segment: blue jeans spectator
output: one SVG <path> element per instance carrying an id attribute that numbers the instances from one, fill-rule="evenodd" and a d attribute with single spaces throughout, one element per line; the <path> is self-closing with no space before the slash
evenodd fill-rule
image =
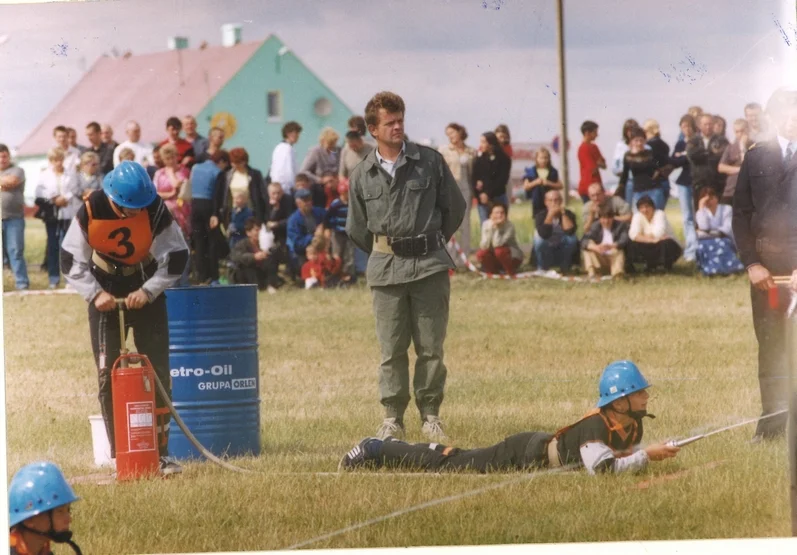
<path id="1" fill-rule="evenodd" d="M 484 205 L 480 203 L 478 205 L 478 212 L 480 220 L 480 223 L 482 223 L 489 218 L 490 204 Z M 490 200 L 491 203 L 499 202 L 503 204 L 508 207 L 508 198 L 507 193 L 496 197 Z"/>
<path id="2" fill-rule="evenodd" d="M 23 290 L 29 288 L 29 281 L 24 254 L 24 240 L 25 222 L 24 218 L 2 219 L 3 250 L 7 255 L 14 276 L 16 289 Z"/>
<path id="3" fill-rule="evenodd" d="M 47 266 L 48 275 L 50 287 L 54 288 L 58 286 L 60 282 L 59 254 L 60 236 L 60 221 L 46 221 L 45 224 L 47 236 L 46 248 Z"/>
<path id="4" fill-rule="evenodd" d="M 685 243 L 683 256 L 685 261 L 695 261 L 697 248 L 697 235 L 695 227 L 695 210 L 693 198 L 693 190 L 691 186 L 677 185 L 680 208 L 682 213 Z"/>
<path id="5" fill-rule="evenodd" d="M 658 188 L 636 193 L 633 194 L 632 203 L 632 209 L 635 214 L 638 211 L 636 203 L 640 199 L 645 196 L 649 197 L 653 202 L 657 210 L 662 210 L 665 208 L 665 204 L 663 192 L 660 188 Z"/>
<path id="6" fill-rule="evenodd" d="M 636 210 L 633 200 L 634 200 L 634 192 L 633 179 L 629 176 L 626 183 L 625 190 L 625 200 L 628 204 L 632 206 L 633 210 Z"/>
<path id="7" fill-rule="evenodd" d="M 668 179 L 661 181 L 660 186 L 662 191 L 664 203 L 665 208 L 670 198 L 670 193 L 671 187 L 670 183 Z"/>
<path id="8" fill-rule="evenodd" d="M 559 244 L 555 246 L 552 245 L 550 240 L 544 240 L 535 234 L 534 241 L 534 248 L 537 264 L 539 269 L 546 271 L 555 266 L 560 267 L 562 272 L 568 272 L 574 260 L 574 253 L 577 251 L 579 244 L 578 238 L 574 235 L 563 235 Z"/>

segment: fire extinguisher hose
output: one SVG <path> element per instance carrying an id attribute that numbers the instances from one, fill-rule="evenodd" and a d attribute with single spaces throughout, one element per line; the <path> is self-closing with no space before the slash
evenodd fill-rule
<path id="1" fill-rule="evenodd" d="M 218 465 L 228 470 L 241 473 L 255 473 L 254 471 L 238 467 L 222 460 L 205 448 L 190 431 L 171 402 L 165 388 L 155 372 L 155 380 L 160 394 L 171 414 L 181 430 L 193 445 L 208 459 Z"/>
<path id="2" fill-rule="evenodd" d="M 237 467 L 220 459 L 204 447 L 190 431 L 171 402 L 168 394 L 158 376 L 157 373 L 153 372 L 158 390 L 161 396 L 174 419 L 189 441 L 208 459 L 218 465 L 228 470 L 241 473 L 255 473 L 253 471 Z M 121 298 L 115 299 L 119 312 L 120 326 L 121 354 L 128 354 L 126 346 L 126 338 L 124 318 L 125 299 Z M 123 367 L 127 367 L 126 359 L 122 364 Z"/>

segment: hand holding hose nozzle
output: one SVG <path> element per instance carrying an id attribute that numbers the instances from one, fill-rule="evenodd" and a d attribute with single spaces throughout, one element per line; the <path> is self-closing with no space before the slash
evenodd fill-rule
<path id="1" fill-rule="evenodd" d="M 703 434 L 680 440 L 672 440 L 667 442 L 666 445 L 679 448 L 690 444 L 707 437 L 733 429 L 752 423 L 753 423 L 787 413 L 789 409 L 784 409 L 757 418 L 745 420 L 741 422 L 734 424 Z"/>

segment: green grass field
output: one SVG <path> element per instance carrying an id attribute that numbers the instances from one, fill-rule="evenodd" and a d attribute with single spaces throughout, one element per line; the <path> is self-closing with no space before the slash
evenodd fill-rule
<path id="1" fill-rule="evenodd" d="M 75 536 L 85 553 L 152 553 L 280 549 L 362 521 L 428 501 L 517 478 L 513 475 L 394 476 L 387 473 L 331 475 L 301 474 L 334 471 L 341 456 L 362 437 L 373 434 L 382 417 L 376 387 L 378 356 L 369 291 L 363 286 L 345 291 L 288 291 L 258 297 L 263 456 L 238 460 L 234 463 L 261 472 L 255 475 L 234 474 L 208 463 L 191 463 L 177 480 L 102 485 L 83 481 L 74 487 L 82 499 L 73 509 Z M 595 404 L 600 371 L 611 359 L 633 358 L 654 385 L 649 408 L 658 418 L 646 421 L 646 442 L 685 437 L 759 415 L 757 357 L 745 277 L 704 279 L 682 265 L 674 276 L 638 277 L 621 283 L 571 284 L 546 280 L 486 281 L 459 272 L 453 279 L 446 357 L 449 375 L 442 415 L 453 444 L 462 447 L 489 445 L 519 431 L 552 430 L 575 420 Z M 320 548 L 775 537 L 791 535 L 786 440 L 750 446 L 751 425 L 687 446 L 676 459 L 654 464 L 640 475 L 588 477 L 583 471 L 544 476 L 379 523 L 311 545 Z M 84 301 L 76 296 L 4 297 L 9 472 L 37 458 L 57 461 L 71 478 L 101 472 L 94 468 L 88 415 L 100 413 Z M 41 262 L 43 231 L 32 222 L 28 227 L 28 261 Z M 528 205 L 514 206 L 511 216 L 529 237 Z M 407 412 L 408 440 L 423 441 L 417 414 Z M 45 286 L 47 278 L 36 269 L 31 272 L 34 286 Z M 13 282 L 5 271 L 6 291 Z"/>

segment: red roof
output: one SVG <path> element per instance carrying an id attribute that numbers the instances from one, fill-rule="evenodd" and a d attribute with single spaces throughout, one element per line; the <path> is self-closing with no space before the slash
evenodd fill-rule
<path id="1" fill-rule="evenodd" d="M 211 46 L 204 49 L 184 49 L 119 58 L 101 57 L 83 77 L 19 146 L 17 156 L 43 155 L 53 144 L 52 129 L 59 125 L 76 128 L 80 140 L 85 136 L 83 130 L 90 121 L 111 125 L 114 130 L 114 137 L 119 143 L 126 139 L 124 130 L 127 120 L 136 120 L 141 126 L 143 142 L 157 143 L 166 138 L 165 123 L 168 117 L 199 113 L 242 67 L 265 41 L 242 43 L 231 47 Z"/>

